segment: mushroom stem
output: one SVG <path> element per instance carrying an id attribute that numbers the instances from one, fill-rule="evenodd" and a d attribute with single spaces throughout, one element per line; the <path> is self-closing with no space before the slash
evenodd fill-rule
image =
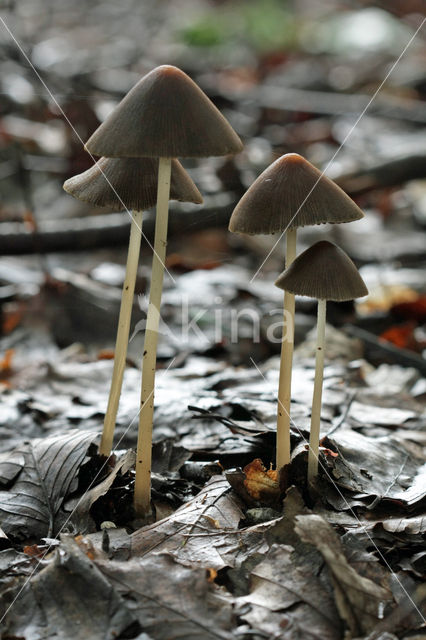
<path id="1" fill-rule="evenodd" d="M 316 476 L 318 472 L 318 462 L 320 429 L 320 421 L 322 398 L 324 359 L 325 336 L 326 314 L 326 299 L 318 299 L 317 326 L 317 336 L 316 355 L 315 376 L 313 396 L 311 416 L 310 437 L 308 460 L 308 483 L 312 481 Z"/>
<path id="2" fill-rule="evenodd" d="M 283 336 L 282 340 L 278 394 L 277 427 L 276 460 L 276 469 L 279 471 L 282 467 L 290 462 L 290 413 L 291 391 L 291 381 L 294 338 L 295 295 L 286 291 L 284 295 L 284 313 Z M 286 267 L 287 269 L 296 257 L 296 246 L 297 228 L 287 230 L 286 237 Z"/>
<path id="3" fill-rule="evenodd" d="M 153 261 L 148 312 L 145 334 L 142 369 L 141 405 L 139 417 L 134 504 L 136 515 L 143 516 L 150 512 L 150 490 L 152 435 L 154 400 L 154 392 L 157 348 L 161 302 L 167 242 L 168 214 L 171 172 L 171 158 L 161 158 L 159 160 L 157 203 Z"/>
<path id="4" fill-rule="evenodd" d="M 131 217 L 131 225 L 125 277 L 123 286 L 117 333 L 114 356 L 114 364 L 107 408 L 105 416 L 102 437 L 99 451 L 101 455 L 109 456 L 111 452 L 115 426 L 126 361 L 131 317 L 141 241 L 143 211 L 133 211 Z"/>

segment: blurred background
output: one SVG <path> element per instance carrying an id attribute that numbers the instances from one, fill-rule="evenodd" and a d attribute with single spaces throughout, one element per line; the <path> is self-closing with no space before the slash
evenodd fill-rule
<path id="1" fill-rule="evenodd" d="M 165 321 L 175 327 L 183 320 L 182 300 L 187 300 L 189 319 L 204 311 L 200 324 L 203 335 L 192 334 L 185 343 L 164 334 L 159 351 L 160 361 L 195 352 L 214 357 L 225 356 L 237 364 L 267 359 L 280 348 L 267 339 L 267 328 L 276 321 L 283 295 L 272 284 L 284 264 L 284 245 L 281 241 L 264 263 L 276 237 L 235 237 L 226 230 L 232 208 L 257 176 L 274 160 L 288 151 L 300 153 L 338 183 L 367 214 L 364 220 L 348 225 L 302 229 L 298 250 L 326 237 L 344 248 L 360 268 L 371 295 L 355 305 L 330 305 L 329 321 L 362 342 L 372 363 L 390 362 L 424 371 L 426 304 L 425 266 L 426 213 L 426 27 L 421 29 L 393 68 L 425 17 L 425 0 L 240 0 L 109 0 L 85 2 L 81 0 L 0 0 L 0 236 L 1 374 L 5 380 L 19 372 L 21 384 L 23 365 L 80 342 L 80 351 L 104 359 L 112 356 L 130 224 L 127 213 L 95 209 L 74 199 L 62 190 L 63 181 L 93 165 L 82 145 L 123 96 L 146 72 L 163 63 L 179 66 L 197 82 L 229 120 L 244 142 L 245 150 L 236 157 L 184 161 L 185 166 L 203 194 L 205 206 L 172 204 L 167 266 L 176 283 L 167 275 L 163 312 Z M 236 341 L 224 330 L 218 334 L 213 322 L 219 311 L 225 315 L 232 309 L 254 309 L 260 316 L 260 339 L 254 342 L 249 319 L 240 322 Z M 145 315 L 152 251 L 143 242 L 132 329 Z M 313 300 L 297 300 L 298 344 L 315 323 Z M 142 336 L 137 329 L 128 356 L 138 366 Z M 154 220 L 152 211 L 144 223 L 145 234 L 152 241 Z M 391 74 L 356 126 L 356 121 L 391 70 Z"/>

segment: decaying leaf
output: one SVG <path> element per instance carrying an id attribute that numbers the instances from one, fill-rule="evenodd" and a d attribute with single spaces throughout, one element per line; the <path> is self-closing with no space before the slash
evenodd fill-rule
<path id="1" fill-rule="evenodd" d="M 410 579 L 405 579 L 400 574 L 397 578 L 395 586 L 395 591 L 399 592 L 398 597 L 398 606 L 393 609 L 384 619 L 379 621 L 373 632 L 368 636 L 367 640 L 382 640 L 388 634 L 395 631 L 400 635 L 401 631 L 406 630 L 410 632 L 402 637 L 414 640 L 421 640 L 425 637 L 424 634 L 426 615 L 426 583 L 417 585 Z M 412 633 L 414 629 L 419 629 L 419 635 Z"/>
<path id="2" fill-rule="evenodd" d="M 341 623 L 334 601 L 331 587 L 322 576 L 318 576 L 318 563 L 312 565 L 309 560 L 296 553 L 292 546 L 275 544 L 251 573 L 249 594 L 236 599 L 238 611 L 242 618 L 248 622 L 252 628 L 273 638 L 288 638 L 292 640 L 341 640 Z"/>
<path id="3" fill-rule="evenodd" d="M 265 535 L 267 540 L 270 544 L 275 543 L 286 544 L 295 547 L 301 541 L 294 531 L 296 516 L 310 512 L 305 505 L 301 495 L 295 486 L 291 486 L 287 489 L 283 504 L 283 509 L 284 515 L 272 523 Z"/>
<path id="4" fill-rule="evenodd" d="M 389 437 L 373 438 L 348 428 L 341 428 L 332 437 L 324 439 L 324 444 L 334 449 L 339 453 L 338 457 L 329 459 L 333 480 L 342 488 L 357 493 L 356 498 L 369 498 L 373 497 L 377 503 L 382 500 L 396 500 L 411 506 L 420 501 L 426 493 L 426 485 L 423 480 L 425 467 L 421 466 L 423 462 L 413 456 L 399 443 L 394 439 Z M 349 508 L 350 503 L 349 499 L 346 505 L 341 508 Z M 406 488 L 414 483 L 416 484 L 410 489 Z"/>
<path id="5" fill-rule="evenodd" d="M 180 564 L 168 554 L 154 553 L 149 556 L 139 559 L 134 559 L 124 563 L 100 560 L 95 564 L 116 591 L 122 595 L 131 611 L 137 618 L 143 630 L 157 640 L 180 640 L 184 638 L 211 640 L 230 640 L 234 637 L 232 633 L 233 615 L 230 604 L 223 598 L 216 594 L 216 587 L 210 583 L 206 570 L 189 568 Z"/>
<path id="6" fill-rule="evenodd" d="M 260 459 L 258 457 L 249 464 L 245 466 L 243 470 L 245 475 L 244 486 L 252 498 L 262 503 L 269 504 L 276 502 L 280 494 L 280 489 L 277 478 L 277 471 L 271 469 L 267 470 Z"/>
<path id="7" fill-rule="evenodd" d="M 397 408 L 397 407 L 387 408 L 370 405 L 356 401 L 351 404 L 348 415 L 362 425 L 367 424 L 371 424 L 387 426 L 399 425 L 410 419 L 416 417 L 416 413 L 410 410 Z"/>
<path id="8" fill-rule="evenodd" d="M 25 459 L 21 451 L 13 451 L 11 452 L 5 452 L 0 454 L 0 484 L 4 487 L 13 481 L 21 470 L 25 463 Z"/>
<path id="9" fill-rule="evenodd" d="M 76 478 L 79 467 L 86 454 L 89 445 L 94 439 L 93 432 L 74 430 L 63 435 L 52 436 L 42 439 L 36 439 L 22 446 L 15 454 L 23 457 L 24 463 L 15 482 L 9 491 L 0 491 L 0 516 L 5 533 L 14 537 L 28 539 L 54 535 L 63 521 L 60 511 L 65 497 L 76 487 Z"/>
<path id="10" fill-rule="evenodd" d="M 2 624 L 2 630 L 5 637 L 31 638 L 31 640 L 43 640 L 53 638 L 57 640 L 88 640 L 113 640 L 118 637 L 134 638 L 139 628 L 136 618 L 116 590 L 71 538 L 64 537 L 51 563 L 30 579 L 8 611 Z M 2 604 L 5 611 L 17 594 L 17 589 L 12 589 L 4 594 Z M 132 628 L 136 632 L 126 636 L 120 635 Z"/>
<path id="11" fill-rule="evenodd" d="M 334 589 L 335 601 L 341 617 L 347 624 L 353 637 L 371 631 L 376 625 L 380 618 L 385 605 L 392 601 L 392 595 L 389 589 L 375 583 L 371 580 L 358 574 L 345 557 L 339 537 L 328 523 L 317 514 L 296 516 L 296 525 L 295 530 L 302 540 L 314 546 L 322 555 L 331 573 Z"/>
<path id="12" fill-rule="evenodd" d="M 82 497 L 78 497 L 66 503 L 65 507 L 68 511 L 72 511 L 70 517 L 70 523 L 80 532 L 86 533 L 89 528 L 95 526 L 89 521 L 91 520 L 89 511 L 91 507 L 98 498 L 102 496 L 108 491 L 119 473 L 125 473 L 134 465 L 135 459 L 135 455 L 133 451 L 129 450 L 116 462 L 114 467 L 103 481 L 86 491 Z"/>
<path id="13" fill-rule="evenodd" d="M 237 551 L 247 554 L 247 545 L 240 544 L 241 534 L 237 527 L 243 516 L 242 506 L 238 498 L 233 492 L 225 478 L 221 476 L 215 476 L 193 500 L 185 504 L 170 516 L 158 522 L 140 529 L 132 535 L 132 557 L 142 557 L 154 552 L 165 552 L 178 555 L 180 561 L 189 563 L 195 567 L 212 568 L 218 570 L 232 563 Z"/>

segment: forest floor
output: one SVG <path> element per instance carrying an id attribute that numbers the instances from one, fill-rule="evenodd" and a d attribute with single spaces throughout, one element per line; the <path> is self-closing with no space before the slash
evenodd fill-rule
<path id="1" fill-rule="evenodd" d="M 426 389 L 425 372 L 426 120 L 424 63 L 426 48 L 421 38 L 354 128 L 358 117 L 415 29 L 401 8 L 400 20 L 383 12 L 382 20 L 393 35 L 392 46 L 360 54 L 358 63 L 331 46 L 317 54 L 302 48 L 268 51 L 244 41 L 206 46 L 202 21 L 180 24 L 179 7 L 161 15 L 151 3 L 136 3 L 119 19 L 112 3 L 58 5 L 37 15 L 38 2 L 25 2 L 3 14 L 73 125 L 86 140 L 109 109 L 145 71 L 164 61 L 179 65 L 194 78 L 220 108 L 244 141 L 245 151 L 234 159 L 208 159 L 183 163 L 206 198 L 204 207 L 172 204 L 155 399 L 152 495 L 154 515 L 150 523 L 135 520 L 132 506 L 141 356 L 152 250 L 143 242 L 126 372 L 115 433 L 115 454 L 107 460 L 96 455 L 107 401 L 129 226 L 128 214 L 95 210 L 62 192 L 63 180 L 90 167 L 92 163 L 6 32 L 1 33 L 0 179 L 2 188 L 0 232 L 0 615 L 3 640 L 136 638 L 140 640 L 206 639 L 418 640 L 425 637 L 426 595 Z M 292 462 L 282 487 L 275 486 L 267 472 L 274 461 L 282 294 L 272 283 L 284 266 L 284 246 L 273 237 L 235 238 L 225 229 L 234 205 L 260 172 L 274 159 L 287 152 L 299 152 L 340 184 L 367 214 L 354 224 L 301 229 L 298 251 L 321 239 L 333 240 L 355 260 L 371 294 L 355 304 L 329 304 L 321 432 L 320 474 L 313 493 L 305 484 L 314 371 L 316 302 L 297 298 L 291 413 Z M 144 227 L 149 241 L 153 237 L 154 215 L 148 212 Z M 274 21 L 296 18 L 278 11 Z M 303 25 L 309 31 L 309 15 L 303 14 Z"/>

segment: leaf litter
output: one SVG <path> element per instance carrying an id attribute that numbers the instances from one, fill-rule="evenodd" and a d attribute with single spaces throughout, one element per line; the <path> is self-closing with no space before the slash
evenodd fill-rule
<path id="1" fill-rule="evenodd" d="M 108 461 L 98 458 L 91 447 L 99 431 L 111 362 L 86 359 L 69 368 L 50 367 L 51 389 L 42 375 L 29 391 L 32 402 L 16 396 L 15 412 L 32 412 L 47 436 L 26 441 L 0 457 L 0 501 L 5 551 L 0 580 L 4 588 L 2 604 L 6 609 L 29 577 L 29 581 L 2 623 L 6 637 L 31 633 L 33 638 L 66 637 L 120 637 L 177 638 L 182 634 L 197 638 L 265 637 L 319 638 L 365 637 L 399 607 L 394 588 L 395 574 L 411 578 L 413 594 L 426 575 L 422 555 L 426 527 L 424 465 L 395 430 L 410 422 L 410 432 L 424 429 L 421 414 L 401 404 L 386 416 L 382 395 L 365 413 L 352 399 L 366 390 L 359 382 L 360 366 L 328 366 L 322 428 L 322 469 L 314 502 L 300 480 L 306 466 L 312 362 L 296 359 L 293 441 L 295 451 L 290 478 L 300 489 L 289 489 L 283 504 L 268 468 L 274 452 L 274 359 L 264 365 L 265 378 L 252 369 L 230 367 L 225 361 L 209 370 L 209 358 L 192 354 L 181 367 L 160 375 L 154 453 L 153 498 L 158 520 L 140 527 L 131 517 L 132 455 L 124 451 Z M 135 400 L 136 376 L 129 367 L 124 397 L 124 415 Z M 95 630 L 83 596 L 88 575 L 92 577 L 93 607 L 100 623 Z M 367 553 L 381 570 L 367 571 L 358 556 Z M 59 542 L 50 548 L 42 540 L 59 534 Z M 208 479 L 202 469 L 227 472 Z M 5 390 L 11 408 L 15 393 L 13 388 Z M 124 440 L 134 445 L 135 433 L 130 429 Z M 50 398 L 56 395 L 55 411 L 48 411 Z M 64 434 L 58 436 L 57 423 L 67 424 Z M 414 628 L 421 626 L 421 618 L 409 618 Z M 86 392 L 88 379 L 100 380 Z M 164 617 L 173 621 L 174 637 Z M 28 542 L 37 544 L 31 557 Z M 60 403 L 69 393 L 75 400 Z M 184 470 L 193 468 L 192 475 L 186 478 Z M 232 468 L 235 463 L 245 467 L 244 471 Z M 73 405 L 85 408 L 80 416 Z M 111 606 L 101 608 L 106 597 Z"/>
<path id="2" fill-rule="evenodd" d="M 408 203 L 412 181 L 403 187 L 391 181 L 391 194 L 378 182 L 362 229 L 339 228 L 339 243 L 364 265 L 362 274 L 378 284 L 368 301 L 383 317 L 355 317 L 352 309 L 330 310 L 331 324 L 351 323 L 341 329 L 328 326 L 323 408 L 321 418 L 321 472 L 316 495 L 309 495 L 304 482 L 314 369 L 312 335 L 304 335 L 314 322 L 310 302 L 297 301 L 297 341 L 291 410 L 293 458 L 286 489 L 278 498 L 268 470 L 274 458 L 278 358 L 267 334 L 283 301 L 269 272 L 249 284 L 250 277 L 271 246 L 260 239 L 241 240 L 233 253 L 222 229 L 216 229 L 217 255 L 209 262 L 197 235 L 179 239 L 172 264 L 185 273 L 166 285 L 163 301 L 170 329 L 161 335 L 160 364 L 156 394 L 153 493 L 156 521 L 147 523 L 133 521 L 131 452 L 136 440 L 134 419 L 139 404 L 140 327 L 134 327 L 116 429 L 118 450 L 110 460 L 99 459 L 93 447 L 102 425 L 113 363 L 97 350 L 113 339 L 120 293 L 108 274 L 120 251 L 102 252 L 100 268 L 85 253 L 49 255 L 50 275 L 61 286 L 48 289 L 36 258 L 2 259 L 2 296 L 11 285 L 18 307 L 4 307 L 4 335 L 1 339 L 0 484 L 0 577 L 2 630 L 4 639 L 133 638 L 139 639 L 210 638 L 356 639 L 394 640 L 424 636 L 426 566 L 424 558 L 426 528 L 424 467 L 426 438 L 424 362 L 419 355 L 387 348 L 376 337 L 393 328 L 400 291 L 424 293 L 424 274 L 414 266 L 424 253 L 424 233 L 395 209 L 389 217 L 389 200 Z M 258 65 L 263 79 L 255 90 L 222 70 L 204 79 L 251 135 L 249 154 L 219 176 L 210 162 L 194 170 L 212 192 L 214 183 L 232 184 L 235 193 L 221 193 L 228 209 L 281 145 L 327 155 L 332 142 L 344 141 L 349 125 L 346 107 L 333 112 L 333 103 L 357 97 L 334 92 L 328 98 L 333 119 L 298 117 L 317 83 L 329 88 L 332 75 L 327 65 L 311 65 L 301 76 L 297 54 L 279 66 L 268 57 Z M 379 112 L 363 118 L 331 169 L 345 181 L 345 167 L 379 163 L 390 150 L 424 140 L 414 123 L 400 120 L 397 133 L 391 120 Z M 89 92 L 118 92 L 107 66 L 117 57 L 107 38 L 122 34 L 122 24 L 111 11 L 112 23 L 105 33 L 103 69 L 83 74 Z M 218 343 L 213 322 L 218 310 L 227 326 L 231 308 L 261 311 L 259 343 L 247 338 L 247 323 L 242 322 L 236 341 L 226 331 Z M 181 298 L 186 297 L 194 315 L 202 311 L 203 333 L 179 338 Z M 142 58 L 152 44 L 149 19 L 137 22 L 144 29 L 130 55 Z M 28 134 L 30 146 L 43 151 L 43 102 L 31 105 L 37 121 L 37 135 Z M 389 54 L 377 64 L 369 65 L 368 82 L 380 83 Z M 81 71 L 60 59 L 55 69 L 79 84 Z M 71 105 L 80 126 L 87 127 L 88 101 Z M 301 246 L 320 238 L 316 229 L 300 233 Z M 41 311 L 51 320 L 44 328 L 27 321 Z M 282 254 L 270 256 L 274 276 L 282 267 Z M 293 122 L 287 112 L 289 98 L 305 104 L 295 108 Z M 45 208 L 56 218 L 63 202 L 56 200 Z M 146 292 L 146 266 L 139 273 L 139 293 Z M 72 150 L 71 164 L 81 166 L 81 148 Z M 286 109 L 286 125 L 277 127 L 277 110 Z M 58 191 L 57 176 L 45 177 L 47 185 Z M 362 83 L 363 65 L 359 65 L 352 82 Z M 230 218 L 214 208 L 209 220 Z M 132 72 L 122 70 L 123 83 L 132 83 Z M 240 100 L 255 102 L 251 116 Z M 144 308 L 135 305 L 138 320 L 144 321 Z M 5 109 L 17 108 L 11 92 Z M 265 500 L 265 486 L 272 489 L 273 498 Z M 14 122 L 3 117 L 6 133 Z M 32 124 L 25 112 L 20 126 Z M 23 77 L 17 61 L 13 76 Z M 422 201 L 418 198 L 413 208 L 415 216 Z M 258 363 L 263 376 L 252 365 L 251 358 Z M 133 11 L 149 11 L 140 3 Z M 421 94 L 418 82 L 410 91 Z M 365 333 L 356 335 L 353 322 Z M 162 16 L 174 22 L 173 12 Z M 178 229 L 191 230 L 186 221 Z"/>

